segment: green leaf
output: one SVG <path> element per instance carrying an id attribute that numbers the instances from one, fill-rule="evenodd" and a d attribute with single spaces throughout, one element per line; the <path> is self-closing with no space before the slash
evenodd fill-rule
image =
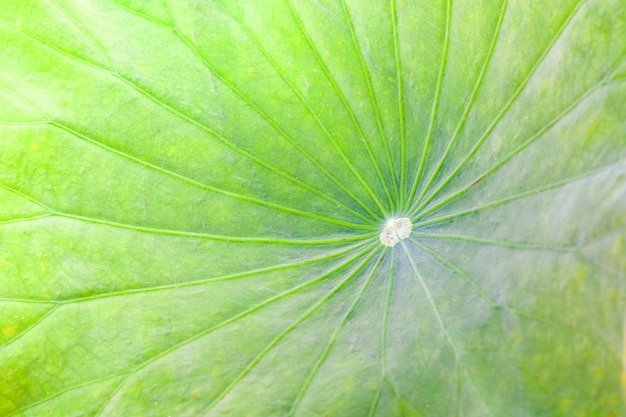
<path id="1" fill-rule="evenodd" d="M 622 0 L 554 1 L 477 0 L 472 2 L 416 0 L 3 0 L 0 15 L 0 416 L 624 416 L 626 301 L 626 4 Z"/>

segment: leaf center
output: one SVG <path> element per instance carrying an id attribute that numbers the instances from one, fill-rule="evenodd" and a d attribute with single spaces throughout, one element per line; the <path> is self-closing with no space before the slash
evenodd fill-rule
<path id="1" fill-rule="evenodd" d="M 404 217 L 402 218 L 391 218 L 387 220 L 383 229 L 380 234 L 380 241 L 384 246 L 393 247 L 397 245 L 400 241 L 409 237 L 412 229 L 412 224 L 409 218 Z"/>

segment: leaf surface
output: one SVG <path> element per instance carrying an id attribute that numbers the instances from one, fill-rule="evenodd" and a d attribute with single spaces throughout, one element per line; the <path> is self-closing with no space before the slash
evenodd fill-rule
<path id="1" fill-rule="evenodd" d="M 158 0 L 5 0 L 0 11 L 0 369 L 0 414 L 8 416 L 535 416 L 623 416 L 624 325 L 626 314 L 626 7 L 621 0 L 555 1 L 480 0 L 475 2 L 350 0 Z M 394 247 L 383 246 L 378 236 L 389 218 L 410 218 L 413 232 Z"/>

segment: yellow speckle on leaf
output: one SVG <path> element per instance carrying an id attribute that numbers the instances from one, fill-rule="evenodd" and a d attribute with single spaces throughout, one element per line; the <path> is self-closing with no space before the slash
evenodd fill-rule
<path id="1" fill-rule="evenodd" d="M 16 332 L 17 329 L 13 326 L 9 327 L 5 327 L 3 330 L 3 334 L 5 337 L 9 337 L 13 336 Z"/>

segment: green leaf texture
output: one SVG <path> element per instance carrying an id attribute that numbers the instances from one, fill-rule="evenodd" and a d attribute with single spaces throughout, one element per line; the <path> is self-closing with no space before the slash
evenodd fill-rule
<path id="1" fill-rule="evenodd" d="M 622 380 L 626 303 L 626 8 L 624 0 L 3 0 L 0 6 L 0 416 L 348 416 L 626 416 Z M 388 218 L 409 217 L 413 233 L 394 247 L 383 246 L 378 236 Z"/>

